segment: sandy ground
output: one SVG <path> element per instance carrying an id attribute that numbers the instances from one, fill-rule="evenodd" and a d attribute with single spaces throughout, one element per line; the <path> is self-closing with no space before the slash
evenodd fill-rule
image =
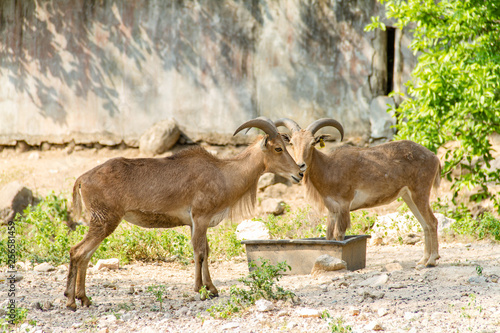
<path id="1" fill-rule="evenodd" d="M 252 308 L 229 319 L 217 320 L 210 317 L 206 309 L 219 302 L 226 300 L 229 288 L 248 273 L 246 258 L 237 258 L 231 261 L 213 262 L 210 267 L 214 282 L 221 292 L 220 298 L 201 302 L 198 295 L 191 290 L 194 280 L 194 266 L 177 263 L 137 263 L 123 266 L 119 270 L 90 272 L 87 279 L 87 294 L 93 298 L 94 306 L 71 312 L 65 308 L 64 290 L 67 268 L 62 265 L 52 272 L 40 273 L 29 269 L 19 271 L 23 277 L 16 285 L 19 306 L 29 308 L 28 318 L 33 325 L 25 324 L 16 330 L 49 332 L 82 331 L 109 332 L 293 332 L 331 332 L 326 320 L 317 317 L 317 313 L 308 318 L 304 317 L 303 309 L 327 310 L 333 318 L 343 317 L 343 327 L 351 326 L 353 332 L 369 332 L 375 329 L 391 332 L 500 332 L 500 243 L 491 241 L 471 242 L 440 241 L 440 258 L 438 267 L 421 269 L 414 267 L 423 252 L 423 244 L 409 245 L 392 244 L 381 246 L 367 246 L 367 268 L 355 272 L 341 271 L 314 276 L 308 275 L 285 276 L 280 283 L 300 297 L 299 303 L 277 302 L 272 310 L 265 312 Z M 112 157 L 141 157 L 137 149 L 122 150 L 105 148 L 77 150 L 69 154 L 63 149 L 17 153 L 10 148 L 0 152 L 0 187 L 13 180 L 18 180 L 33 190 L 36 195 L 44 196 L 52 191 L 68 195 L 77 176 Z M 158 311 L 158 304 L 146 288 L 155 284 L 165 284 L 168 288 L 162 311 Z M 244 147 L 206 147 L 221 157 L 233 155 Z M 299 186 L 290 191 L 290 198 L 284 198 L 292 207 L 303 200 Z M 3 281 L 0 285 L 1 304 L 6 303 L 7 285 Z M 379 213 L 394 210 L 395 204 L 380 208 Z M 384 282 L 373 286 L 373 276 Z M 481 277 L 477 272 L 477 266 L 483 268 Z"/>

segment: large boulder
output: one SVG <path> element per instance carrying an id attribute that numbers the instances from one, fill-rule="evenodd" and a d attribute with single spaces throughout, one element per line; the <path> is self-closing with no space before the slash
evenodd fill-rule
<path id="1" fill-rule="evenodd" d="M 16 181 L 14 181 L 4 186 L 0 191 L 0 221 L 3 223 L 13 220 L 17 213 L 22 213 L 27 206 L 33 203 L 33 198 L 32 191 L 23 185 Z"/>
<path id="2" fill-rule="evenodd" d="M 164 153 L 174 146 L 178 140 L 180 136 L 180 131 L 174 119 L 170 118 L 157 123 L 149 129 L 141 136 L 139 144 L 140 151 L 147 154 L 151 154 L 155 155 Z"/>

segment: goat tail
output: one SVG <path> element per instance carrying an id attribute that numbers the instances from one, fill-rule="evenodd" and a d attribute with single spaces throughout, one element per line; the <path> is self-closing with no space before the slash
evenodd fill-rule
<path id="1" fill-rule="evenodd" d="M 440 163 L 438 161 L 438 165 L 435 176 L 434 175 L 433 187 L 435 191 L 436 195 L 437 197 L 438 195 L 438 190 L 440 185 L 441 179 L 441 174 L 442 168 Z"/>
<path id="2" fill-rule="evenodd" d="M 76 221 L 80 218 L 82 210 L 82 200 L 80 191 L 81 187 L 81 180 L 79 177 L 75 182 L 73 189 L 73 208 L 72 210 L 73 220 Z"/>

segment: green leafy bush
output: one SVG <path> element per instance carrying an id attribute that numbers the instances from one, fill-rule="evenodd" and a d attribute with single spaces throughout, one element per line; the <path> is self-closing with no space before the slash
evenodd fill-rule
<path id="1" fill-rule="evenodd" d="M 16 261 L 23 261 L 27 260 L 38 263 L 43 262 L 51 262 L 56 265 L 69 262 L 69 252 L 71 247 L 81 240 L 89 228 L 82 225 L 76 227 L 76 231 L 71 232 L 66 223 L 68 216 L 67 200 L 61 196 L 50 194 L 35 207 L 30 206 L 25 210 L 23 215 L 18 215 L 15 220 L 16 231 Z M 103 241 L 93 256 L 93 261 L 114 257 L 125 263 L 136 260 L 162 260 L 169 256 L 177 255 L 185 261 L 192 257 L 191 243 L 186 229 L 184 232 L 171 229 L 164 230 L 156 229 L 146 229 L 131 225 L 127 223 L 122 223 L 115 232 Z M 7 248 L 7 228 L 1 228 L 0 247 Z M 7 264 L 7 251 L 0 251 L 0 264 Z"/>
<path id="2" fill-rule="evenodd" d="M 166 286 L 162 284 L 158 285 L 152 285 L 148 287 L 147 291 L 152 294 L 159 303 L 160 304 L 159 311 L 162 311 L 162 306 L 164 299 L 164 298 L 166 295 L 167 289 L 166 291 Z"/>
<path id="3" fill-rule="evenodd" d="M 408 0 L 381 0 L 386 6 L 386 14 L 390 21 L 399 29 L 408 28 L 412 34 L 411 48 L 418 57 L 418 63 L 412 72 L 412 79 L 407 83 L 409 98 L 405 98 L 401 104 L 393 110 L 397 116 L 398 121 L 396 126 L 398 139 L 409 139 L 420 143 L 436 153 L 439 147 L 445 149 L 443 173 L 451 182 L 455 200 L 462 189 L 474 189 L 475 193 L 469 198 L 475 202 L 491 198 L 497 211 L 500 212 L 500 196 L 492 191 L 488 184 L 500 184 L 500 173 L 489 164 L 493 159 L 490 138 L 493 133 L 500 133 L 500 13 L 500 1 L 471 0 L 467 1 L 444 0 L 434 1 Z M 377 16 L 365 30 L 372 30 L 378 28 L 385 30 L 385 26 Z M 452 173 L 457 167 L 459 172 Z"/>
<path id="4" fill-rule="evenodd" d="M 294 211 L 291 211 L 290 207 L 286 206 L 285 210 L 286 214 L 278 216 L 270 214 L 266 218 L 258 219 L 256 220 L 263 222 L 269 231 L 271 239 L 292 239 L 303 238 L 324 237 L 326 230 L 324 224 L 326 217 L 325 217 L 320 220 L 313 220 L 309 217 L 310 207 L 304 208 L 300 208 Z"/>
<path id="5" fill-rule="evenodd" d="M 247 277 L 238 279 L 244 284 L 245 288 L 240 288 L 233 285 L 230 289 L 230 299 L 225 302 L 220 302 L 214 305 L 207 310 L 212 317 L 225 319 L 249 306 L 254 304 L 258 299 L 277 300 L 284 300 L 288 299 L 292 300 L 295 296 L 294 293 L 279 286 L 277 283 L 280 279 L 285 271 L 292 268 L 284 262 L 280 262 L 276 266 L 269 264 L 269 261 L 260 259 L 260 265 L 254 262 L 249 263 L 250 272 Z"/>
<path id="6" fill-rule="evenodd" d="M 217 227 L 208 229 L 207 236 L 209 241 L 210 251 L 210 258 L 229 259 L 234 257 L 241 256 L 245 251 L 243 246 L 236 236 L 236 229 L 239 224 L 231 221 L 227 221 L 220 224 Z"/>
<path id="7" fill-rule="evenodd" d="M 321 318 L 324 319 L 328 324 L 328 326 L 330 330 L 330 332 L 338 332 L 343 333 L 352 332 L 352 327 L 349 325 L 345 325 L 342 317 L 333 318 L 330 313 L 326 310 L 322 312 Z"/>
<path id="8" fill-rule="evenodd" d="M 36 206 L 30 206 L 25 210 L 23 215 L 18 215 L 15 220 L 16 245 L 16 261 L 23 261 L 28 260 L 35 263 L 50 262 L 56 265 L 69 262 L 69 254 L 70 248 L 83 239 L 88 230 L 87 226 L 81 225 L 77 226 L 75 232 L 69 229 L 66 222 L 69 217 L 67 200 L 63 197 L 52 193 L 46 197 Z M 183 263 L 187 263 L 193 258 L 189 227 L 180 227 L 173 229 L 145 229 L 123 221 L 114 232 L 103 241 L 92 257 L 94 264 L 98 259 L 117 258 L 123 263 L 135 261 L 148 261 L 163 260 L 168 257 L 175 256 Z M 209 230 L 207 235 L 211 246 L 211 258 L 229 259 L 244 253 L 244 248 L 236 238 L 235 232 L 237 224 L 229 221 Z M 6 250 L 8 245 L 7 228 L 0 228 L 0 246 Z M 7 251 L 0 251 L 0 264 L 7 264 Z"/>
<path id="9" fill-rule="evenodd" d="M 478 239 L 490 238 L 500 242 L 500 220 L 491 213 L 487 212 L 476 217 L 475 218 L 470 211 L 463 203 L 455 207 L 450 207 L 448 204 L 444 203 L 440 200 L 433 204 L 434 210 L 456 220 L 451 227 L 455 234 L 459 235 L 468 236 Z"/>

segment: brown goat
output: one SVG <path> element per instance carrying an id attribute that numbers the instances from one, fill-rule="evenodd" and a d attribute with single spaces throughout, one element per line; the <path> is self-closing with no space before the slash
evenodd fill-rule
<path id="1" fill-rule="evenodd" d="M 326 126 L 332 126 L 338 129 L 343 139 L 343 129 L 340 123 L 330 118 L 324 118 L 311 123 L 305 130 L 292 120 L 285 118 L 274 122 L 278 126 L 285 126 L 292 131 L 292 136 L 285 139 L 292 145 L 296 162 L 304 173 L 304 183 L 308 199 L 321 210 L 326 207 L 329 212 L 326 239 L 343 240 L 347 229 L 350 225 L 350 211 L 384 205 L 402 197 L 424 229 L 425 245 L 424 254 L 419 264 L 435 267 L 438 257 L 437 221 L 430 207 L 429 200 L 432 187 L 438 187 L 440 180 L 440 162 L 436 155 L 424 147 L 411 141 L 395 141 L 368 148 L 345 146 L 326 154 L 319 151 L 314 146 L 327 135 L 314 136 L 319 129 Z"/>
<path id="2" fill-rule="evenodd" d="M 167 158 L 112 159 L 85 173 L 76 180 L 73 190 L 73 200 L 74 214 L 79 217 L 82 209 L 82 200 L 90 214 L 89 229 L 83 240 L 71 248 L 69 269 L 65 294 L 68 308 L 76 310 L 75 298 L 81 300 L 82 306 L 88 306 L 92 303 L 85 294 L 85 280 L 87 267 L 91 257 L 102 241 L 114 231 L 123 219 L 133 224 L 147 228 L 169 228 L 186 225 L 190 225 L 195 265 L 195 289 L 197 293 L 204 285 L 215 296 L 218 292 L 210 277 L 208 263 L 209 248 L 206 234 L 208 228 L 216 226 L 226 217 L 234 217 L 248 212 L 253 206 L 256 200 L 257 181 L 264 172 L 271 172 L 292 178 L 296 183 L 302 179 L 302 173 L 286 149 L 285 144 L 276 127 L 269 119 L 258 118 L 248 121 L 241 125 L 234 134 L 245 128 L 255 127 L 264 131 L 266 135 L 255 142 L 233 159 L 218 159 L 200 147 L 187 149 Z"/>

